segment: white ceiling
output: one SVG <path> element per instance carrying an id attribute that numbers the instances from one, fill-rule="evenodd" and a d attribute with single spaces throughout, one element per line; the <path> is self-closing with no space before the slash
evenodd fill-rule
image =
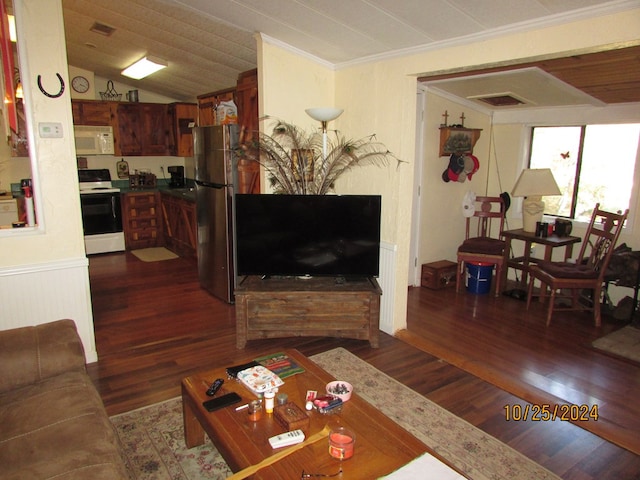
<path id="1" fill-rule="evenodd" d="M 356 62 L 470 41 L 502 33 L 637 7 L 637 0 L 282 0 L 63 0 L 68 60 L 71 65 L 95 72 L 99 76 L 128 83 L 141 88 L 181 100 L 193 100 L 198 95 L 234 86 L 239 73 L 256 67 L 256 31 L 338 68 Z M 169 68 L 137 82 L 119 76 L 122 69 L 147 54 L 161 57 L 169 62 Z M 95 21 L 116 28 L 110 37 L 89 31 Z"/>

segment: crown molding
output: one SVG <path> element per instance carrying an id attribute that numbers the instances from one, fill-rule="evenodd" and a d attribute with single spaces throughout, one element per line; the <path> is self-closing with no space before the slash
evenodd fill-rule
<path id="1" fill-rule="evenodd" d="M 393 59 L 413 55 L 490 40 L 507 35 L 535 30 L 618 13 L 630 10 L 637 9 L 639 5 L 637 0 L 617 0 L 604 4 L 582 8 L 566 13 L 552 15 L 539 19 L 517 23 L 476 34 L 472 34 L 451 39 L 368 56 L 345 62 L 338 63 L 333 66 L 336 71 L 359 65 Z"/>
<path id="2" fill-rule="evenodd" d="M 331 70 L 336 70 L 336 66 L 332 63 L 282 41 L 261 32 L 257 32 L 255 35 L 261 39 L 265 43 L 273 45 L 296 55 L 307 59 Z"/>

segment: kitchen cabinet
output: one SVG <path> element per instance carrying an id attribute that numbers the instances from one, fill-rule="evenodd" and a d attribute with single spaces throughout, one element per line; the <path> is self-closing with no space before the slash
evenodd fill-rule
<path id="1" fill-rule="evenodd" d="M 196 208 L 195 201 L 169 193 L 162 192 L 160 195 L 165 246 L 180 256 L 188 258 L 197 259 L 197 254 Z"/>
<path id="2" fill-rule="evenodd" d="M 167 104 L 143 103 L 135 103 L 120 103 L 117 108 L 118 133 L 116 137 L 116 142 L 119 147 L 120 155 L 137 156 L 161 156 L 169 154 L 169 146 L 172 142 L 172 138 L 169 108 Z"/>
<path id="3" fill-rule="evenodd" d="M 126 249 L 135 249 L 163 246 L 163 238 L 162 225 L 160 219 L 159 193 L 155 191 L 141 191 L 139 192 L 128 192 L 123 194 L 122 202 L 123 228 L 125 236 Z"/>
<path id="4" fill-rule="evenodd" d="M 169 153 L 174 156 L 193 157 L 193 139 L 192 126 L 195 126 L 198 114 L 198 105 L 191 103 L 173 103 L 168 106 L 171 123 L 172 133 L 171 144 L 169 147 Z"/>
<path id="5" fill-rule="evenodd" d="M 118 103 L 116 102 L 85 100 L 72 100 L 72 112 L 74 125 L 112 126 L 114 126 L 114 122 Z M 117 130 L 114 127 L 114 132 Z"/>
<path id="6" fill-rule="evenodd" d="M 233 100 L 235 104 L 235 87 L 226 89 L 201 95 L 197 97 L 198 101 L 198 126 L 216 125 L 216 111 L 217 107 L 221 102 Z"/>
<path id="7" fill-rule="evenodd" d="M 244 140 L 258 137 L 259 127 L 258 104 L 258 84 L 257 69 L 256 69 L 239 74 L 236 90 L 236 104 L 238 108 L 238 122 L 243 133 L 244 131 Z"/>
<path id="8" fill-rule="evenodd" d="M 240 141 L 245 142 L 253 140 L 258 140 L 259 130 L 258 101 L 258 85 L 257 68 L 249 71 L 241 73 L 238 78 L 236 93 L 236 102 L 238 109 L 238 120 L 241 131 L 241 136 Z M 238 166 L 238 189 L 239 193 L 249 193 L 256 194 L 260 193 L 260 167 L 258 163 L 252 161 L 240 160 Z"/>

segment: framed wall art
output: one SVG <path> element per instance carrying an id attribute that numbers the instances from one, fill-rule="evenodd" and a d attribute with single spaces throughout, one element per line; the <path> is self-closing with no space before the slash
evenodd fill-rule
<path id="1" fill-rule="evenodd" d="M 453 154 L 473 153 L 473 149 L 480 136 L 482 129 L 472 129 L 461 127 L 440 127 L 440 141 L 439 156 L 447 156 Z"/>

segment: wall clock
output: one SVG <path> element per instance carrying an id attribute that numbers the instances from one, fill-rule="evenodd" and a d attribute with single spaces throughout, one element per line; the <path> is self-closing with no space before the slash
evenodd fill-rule
<path id="1" fill-rule="evenodd" d="M 73 78 L 71 83 L 74 90 L 79 93 L 86 93 L 89 89 L 90 84 L 89 83 L 88 79 L 82 76 L 77 76 Z"/>

